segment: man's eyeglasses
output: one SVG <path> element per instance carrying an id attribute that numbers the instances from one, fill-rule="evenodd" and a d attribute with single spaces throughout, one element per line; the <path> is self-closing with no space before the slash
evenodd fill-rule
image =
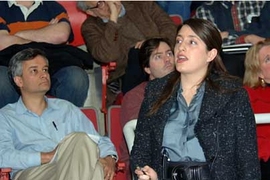
<path id="1" fill-rule="evenodd" d="M 96 6 L 92 7 L 88 7 L 88 10 L 90 10 L 98 8 L 103 8 L 105 3 L 105 1 L 98 1 Z"/>

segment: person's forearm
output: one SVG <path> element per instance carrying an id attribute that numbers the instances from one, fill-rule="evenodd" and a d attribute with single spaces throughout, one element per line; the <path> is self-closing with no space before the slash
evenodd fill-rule
<path id="1" fill-rule="evenodd" d="M 70 33 L 70 27 L 68 23 L 64 22 L 60 22 L 60 23 L 49 25 L 43 28 L 35 30 L 29 30 L 21 31 L 15 34 L 15 35 L 28 40 L 30 41 L 41 42 L 45 42 L 55 44 L 59 44 L 66 43 L 68 40 Z"/>
<path id="2" fill-rule="evenodd" d="M 3 35 L 5 36 L 1 36 L 0 39 L 1 43 L 0 44 L 0 50 L 2 50 L 12 45 L 17 44 L 25 44 L 30 42 L 32 42 L 28 40 L 17 36 L 9 35 Z"/>
<path id="3" fill-rule="evenodd" d="M 108 62 L 115 61 L 122 58 L 123 56 L 123 46 L 121 46 L 121 39 L 122 37 L 120 29 L 121 25 L 115 23 L 111 21 L 109 21 L 106 25 L 106 29 L 102 31 L 102 30 L 98 25 L 89 23 L 84 26 L 83 25 L 82 31 L 86 44 L 87 47 L 95 58 L 100 61 L 105 63 Z"/>
<path id="4" fill-rule="evenodd" d="M 259 41 L 264 41 L 266 38 L 252 34 L 248 34 L 250 35 L 245 36 L 244 41 L 245 39 L 245 43 L 257 44 Z"/>

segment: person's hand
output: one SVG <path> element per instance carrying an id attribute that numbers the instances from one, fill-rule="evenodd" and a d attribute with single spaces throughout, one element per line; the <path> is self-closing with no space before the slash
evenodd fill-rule
<path id="1" fill-rule="evenodd" d="M 116 162 L 115 161 L 111 156 L 108 156 L 104 158 L 100 158 L 99 160 L 103 167 L 104 173 L 104 179 L 107 180 L 113 180 L 113 178 L 115 174 L 115 166 Z"/>
<path id="2" fill-rule="evenodd" d="M 110 9 L 111 14 L 110 15 L 110 20 L 116 23 L 117 23 L 117 20 L 119 15 L 121 11 L 122 5 L 120 1 L 108 1 L 105 3 L 107 3 Z"/>
<path id="3" fill-rule="evenodd" d="M 142 44 L 143 44 L 144 40 L 140 41 L 135 44 L 135 49 L 140 49 Z"/>
<path id="4" fill-rule="evenodd" d="M 261 41 L 264 41 L 265 39 L 265 38 L 252 34 L 245 36 L 244 40 L 245 40 L 246 43 L 250 43 L 254 45 L 255 44 L 256 44 Z"/>
<path id="5" fill-rule="evenodd" d="M 142 168 L 137 167 L 136 171 L 135 169 L 135 174 L 138 176 L 138 180 L 155 180 L 159 179 L 157 177 L 157 173 L 152 168 L 148 166 L 145 166 Z"/>
<path id="6" fill-rule="evenodd" d="M 224 32 L 220 32 L 220 34 L 222 38 L 223 39 L 228 38 L 229 33 L 226 31 L 222 31 Z"/>
<path id="7" fill-rule="evenodd" d="M 55 149 L 49 152 L 41 152 L 41 164 L 45 164 L 50 162 L 54 156 L 58 147 L 57 145 L 55 148 Z"/>

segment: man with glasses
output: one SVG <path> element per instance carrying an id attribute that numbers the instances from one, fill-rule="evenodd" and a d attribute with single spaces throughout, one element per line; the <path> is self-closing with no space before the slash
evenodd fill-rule
<path id="1" fill-rule="evenodd" d="M 126 92 L 142 82 L 144 80 L 140 73 L 142 73 L 137 56 L 137 50 L 133 49 L 139 49 L 142 43 L 145 39 L 153 37 L 165 37 L 169 39 L 172 44 L 174 44 L 176 31 L 176 27 L 170 18 L 155 2 L 151 1 L 144 2 L 124 1 L 77 1 L 77 7 L 89 15 L 90 15 L 82 25 L 82 32 L 87 48 L 96 60 L 102 63 L 116 61 L 117 66 L 115 71 L 111 72 L 108 80 L 108 84 L 122 80 L 122 90 Z M 116 95 L 109 91 L 108 92 L 108 105 L 110 105 Z"/>
<path id="2" fill-rule="evenodd" d="M 87 10 L 90 10 L 98 8 L 102 8 L 104 6 L 105 2 L 106 1 L 98 1 L 95 6 L 87 8 L 89 9 Z"/>

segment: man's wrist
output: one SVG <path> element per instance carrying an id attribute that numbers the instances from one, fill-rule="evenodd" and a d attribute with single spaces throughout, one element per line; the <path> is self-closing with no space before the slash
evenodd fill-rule
<path id="1" fill-rule="evenodd" d="M 107 155 L 110 157 L 115 160 L 116 163 L 118 161 L 118 157 L 116 155 L 112 154 L 113 155 Z"/>

